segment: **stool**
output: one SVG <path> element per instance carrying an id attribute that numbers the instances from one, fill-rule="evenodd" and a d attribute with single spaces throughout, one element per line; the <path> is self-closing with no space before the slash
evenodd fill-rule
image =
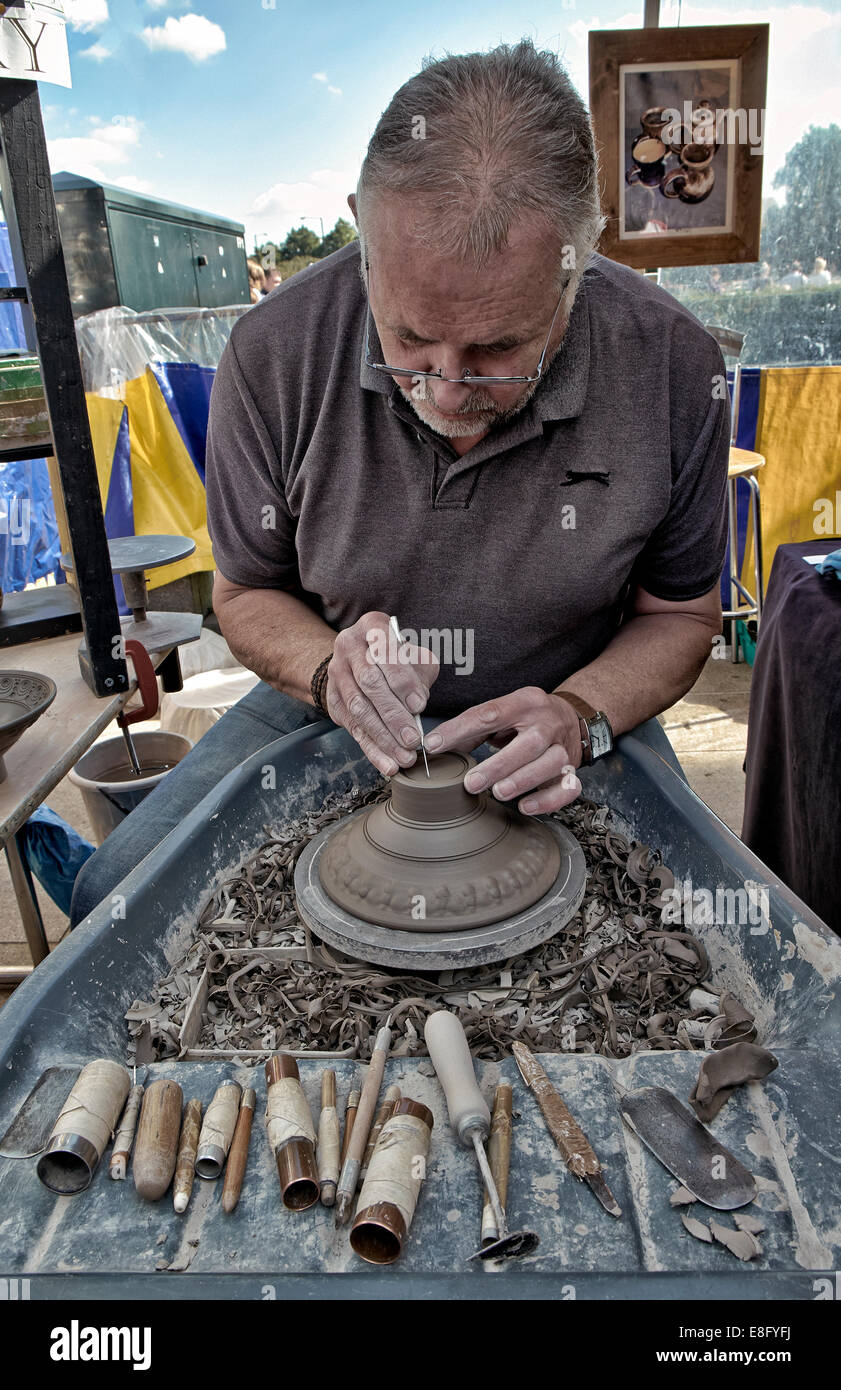
<path id="1" fill-rule="evenodd" d="M 730 446 L 727 489 L 728 495 L 729 564 L 730 602 L 732 606 L 722 614 L 723 619 L 731 622 L 731 650 L 733 663 L 739 662 L 739 649 L 736 624 L 740 620 L 761 619 L 763 596 L 763 572 L 760 492 L 756 474 L 766 461 L 762 454 Z M 738 572 L 737 488 L 740 477 L 749 485 L 753 531 L 755 593 L 751 594 L 742 584 Z"/>

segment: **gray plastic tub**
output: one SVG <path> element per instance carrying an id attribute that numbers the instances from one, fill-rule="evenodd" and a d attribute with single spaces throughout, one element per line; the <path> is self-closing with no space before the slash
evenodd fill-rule
<path id="1" fill-rule="evenodd" d="M 395 1266 L 374 1270 L 353 1256 L 325 1208 L 294 1216 L 281 1207 L 274 1164 L 257 1118 L 242 1201 L 232 1217 L 221 1212 L 219 1185 L 202 1183 L 185 1217 L 174 1216 L 169 1197 L 154 1205 L 138 1200 L 131 1183 L 113 1183 L 103 1163 L 87 1193 L 57 1199 L 37 1182 L 34 1161 L 0 1160 L 0 1274 L 31 1278 L 33 1297 L 288 1297 L 558 1297 L 651 1298 L 815 1298 L 819 1280 L 841 1265 L 841 1166 L 838 1161 L 841 945 L 837 937 L 765 869 L 657 754 L 628 736 L 613 754 L 582 774 L 586 794 L 611 804 L 637 838 L 657 846 L 676 875 L 710 891 L 768 885 L 768 919 L 758 925 L 696 926 L 710 953 L 716 987 L 730 988 L 756 1013 L 762 1042 L 774 1049 L 781 1065 L 763 1084 L 737 1092 L 710 1127 L 758 1177 L 757 1203 L 767 1227 L 761 1260 L 743 1266 L 723 1248 L 694 1242 L 668 1204 L 669 1176 L 618 1119 L 615 1086 L 666 1084 L 685 1102 L 698 1071 L 699 1054 L 650 1052 L 619 1063 L 592 1056 L 544 1054 L 541 1059 L 598 1151 L 625 1216 L 618 1222 L 564 1169 L 513 1063 L 482 1064 L 479 1080 L 490 1089 L 502 1074 L 515 1084 L 516 1127 L 509 1202 L 510 1224 L 535 1226 L 543 1241 L 537 1255 L 494 1276 L 465 1260 L 477 1244 L 481 1204 L 474 1159 L 453 1140 L 438 1084 L 408 1059 L 391 1059 L 387 1078 L 432 1107 L 435 1119 L 428 1173 L 405 1251 Z M 213 886 L 257 846 L 266 824 L 279 824 L 318 804 L 327 790 L 365 784 L 374 773 L 344 730 L 316 724 L 267 746 L 230 774 L 119 886 L 126 915 L 104 902 L 51 954 L 0 1013 L 0 1134 L 45 1066 L 126 1055 L 125 1011 L 168 968 Z M 186 1092 L 208 1102 L 220 1078 L 255 1076 L 233 1062 L 157 1063 L 149 1075 L 177 1077 Z M 305 1085 L 315 1108 L 323 1062 L 300 1063 Z M 351 1061 L 335 1063 L 342 1098 L 360 1067 Z M 276 767 L 277 791 L 264 789 L 266 765 Z M 258 1069 L 258 1117 L 265 1092 Z"/>

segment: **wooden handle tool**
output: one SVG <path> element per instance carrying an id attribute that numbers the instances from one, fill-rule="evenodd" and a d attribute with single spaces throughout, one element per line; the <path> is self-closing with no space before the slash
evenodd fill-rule
<path id="1" fill-rule="evenodd" d="M 491 1115 L 477 1083 L 472 1059 L 463 1026 L 457 1015 L 445 1010 L 433 1012 L 427 1019 L 424 1033 L 430 1057 L 445 1093 L 451 1125 L 463 1146 L 473 1148 L 491 1206 L 499 1237 L 482 1247 L 470 1258 L 487 1259 L 519 1257 L 532 1253 L 539 1246 L 539 1238 L 535 1232 L 525 1229 L 511 1233 L 483 1144 L 491 1130 Z"/>
<path id="2" fill-rule="evenodd" d="M 336 1104 L 336 1078 L 334 1069 L 327 1069 L 322 1073 L 321 1094 L 321 1109 L 319 1119 L 317 1142 L 317 1161 L 320 1190 L 320 1201 L 326 1208 L 334 1205 L 341 1164 L 339 1119 Z"/>
<path id="3" fill-rule="evenodd" d="M 379 1030 L 363 1085 L 358 1109 L 342 1167 L 336 1195 L 336 1226 L 344 1225 L 349 1217 L 358 1182 L 360 1169 L 375 1112 L 391 1038 L 391 1015 Z"/>
<path id="4" fill-rule="evenodd" d="M 360 1179 L 365 1178 L 379 1135 L 386 1121 L 390 1118 L 396 1104 L 401 1098 L 401 1092 L 399 1087 L 391 1084 L 386 1090 L 382 1102 L 377 1109 L 364 1154 L 360 1171 Z"/>
<path id="5" fill-rule="evenodd" d="M 155 1202 L 166 1192 L 175 1172 L 183 1099 L 182 1089 L 175 1081 L 161 1079 L 150 1084 L 143 1097 L 134 1150 L 133 1171 L 135 1188 L 140 1197 Z"/>
<path id="6" fill-rule="evenodd" d="M 114 1142 L 109 1167 L 111 1179 L 125 1180 L 127 1172 L 128 1162 L 133 1143 L 144 1091 L 144 1085 L 134 1085 L 130 1091 Z"/>
<path id="7" fill-rule="evenodd" d="M 496 1089 L 491 1125 L 491 1132 L 487 1147 L 488 1161 L 502 1208 L 506 1208 L 512 1137 L 512 1118 L 513 1092 L 510 1083 L 501 1082 Z M 481 1229 L 481 1242 L 483 1246 L 496 1241 L 500 1236 L 489 1193 L 486 1187 Z"/>
<path id="8" fill-rule="evenodd" d="M 184 1116 L 179 1144 L 173 1190 L 174 1211 L 179 1214 L 183 1213 L 188 1206 L 194 1182 L 196 1154 L 201 1127 L 202 1111 L 201 1100 L 194 1098 L 188 1102 Z"/>
<path id="9" fill-rule="evenodd" d="M 232 1212 L 238 1204 L 246 1167 L 252 1124 L 256 1102 L 256 1094 L 253 1088 L 248 1088 L 244 1091 L 241 1101 L 235 1129 L 228 1157 L 222 1196 L 222 1208 L 227 1213 Z"/>
<path id="10" fill-rule="evenodd" d="M 349 1093 L 346 1107 L 344 1128 L 340 1158 L 340 1168 L 344 1163 L 351 1138 L 360 1099 L 360 1092 L 357 1088 Z"/>

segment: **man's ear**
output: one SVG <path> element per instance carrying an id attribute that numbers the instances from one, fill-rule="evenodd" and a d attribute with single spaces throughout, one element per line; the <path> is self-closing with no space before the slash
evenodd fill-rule
<path id="1" fill-rule="evenodd" d="M 357 205 L 357 201 L 355 193 L 348 194 L 347 202 L 355 221 L 358 227 Z"/>

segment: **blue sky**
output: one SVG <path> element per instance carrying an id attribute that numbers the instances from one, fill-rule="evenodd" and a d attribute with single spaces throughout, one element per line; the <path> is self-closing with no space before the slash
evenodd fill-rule
<path id="1" fill-rule="evenodd" d="M 485 0 L 479 4 L 429 0 L 415 7 L 376 0 L 326 0 L 310 5 L 268 0 L 66 0 L 73 88 L 43 85 L 41 95 L 53 172 L 66 169 L 245 221 L 250 249 L 254 235 L 280 237 L 303 220 L 317 231 L 346 213 L 345 196 L 353 186 L 370 132 L 394 90 L 416 70 L 425 54 L 482 49 L 526 35 L 561 56 L 586 100 L 588 29 L 641 26 L 643 0 Z M 661 0 L 661 25 L 771 22 L 765 193 L 771 193 L 770 176 L 809 124 L 841 123 L 841 0 L 795 5 L 729 5 L 719 0 L 705 6 Z"/>

